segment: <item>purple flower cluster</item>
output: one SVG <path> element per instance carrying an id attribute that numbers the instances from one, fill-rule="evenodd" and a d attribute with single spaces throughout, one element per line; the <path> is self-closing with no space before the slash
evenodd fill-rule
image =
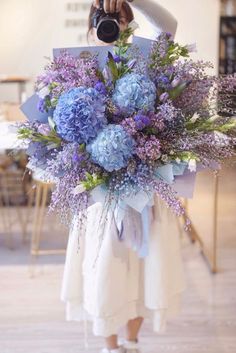
<path id="1" fill-rule="evenodd" d="M 153 135 L 147 136 L 142 135 L 138 140 L 138 144 L 136 148 L 136 153 L 139 158 L 143 161 L 154 161 L 158 160 L 161 156 L 161 146 L 160 142 L 157 137 Z"/>
<path id="2" fill-rule="evenodd" d="M 192 114 L 197 111 L 201 112 L 202 110 L 206 109 L 208 104 L 210 100 L 210 93 L 212 88 L 214 87 L 215 79 L 206 74 L 206 69 L 212 68 L 212 65 L 210 63 L 206 63 L 202 61 L 195 62 L 191 60 L 183 62 L 178 62 L 175 66 L 175 74 L 174 72 L 175 80 L 182 83 L 184 82 L 188 83 L 187 87 L 179 97 L 173 102 L 174 106 L 180 109 L 186 113 L 184 114 Z"/>
<path id="3" fill-rule="evenodd" d="M 171 100 L 168 100 L 168 101 L 161 105 L 159 107 L 157 115 L 157 119 L 159 120 L 166 121 L 170 121 L 178 119 L 178 116 L 181 116 L 181 110 L 176 108 L 173 104 Z"/>
<path id="4" fill-rule="evenodd" d="M 128 117 L 130 118 L 126 118 L 121 122 L 121 126 L 132 136 L 136 134 L 137 132 L 137 126 L 135 122 L 133 117 Z"/>
<path id="5" fill-rule="evenodd" d="M 98 80 L 97 74 L 98 66 L 97 58 L 94 56 L 85 59 L 83 58 L 78 58 L 71 55 L 66 51 L 62 51 L 60 55 L 57 57 L 45 68 L 45 72 L 37 78 L 35 88 L 38 93 L 45 87 L 49 87 L 50 93 L 47 98 L 51 101 L 51 107 L 55 107 L 59 98 L 61 94 L 73 88 L 82 86 L 85 87 L 93 87 Z M 45 99 L 41 99 L 39 108 L 44 111 L 45 109 Z"/>

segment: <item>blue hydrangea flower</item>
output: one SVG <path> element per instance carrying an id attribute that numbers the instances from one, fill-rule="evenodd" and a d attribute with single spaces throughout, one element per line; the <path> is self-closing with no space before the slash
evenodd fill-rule
<path id="1" fill-rule="evenodd" d="M 116 171 L 127 166 L 128 161 L 134 152 L 135 148 L 135 142 L 133 138 L 124 130 L 122 126 L 118 125 L 109 125 L 104 128 L 92 142 L 87 146 L 87 151 L 91 154 L 91 158 L 95 164 L 96 163 L 102 167 L 109 172 Z"/>
<path id="2" fill-rule="evenodd" d="M 107 124 L 107 120 L 105 116 L 105 97 L 99 93 L 96 89 L 92 88 L 78 87 L 80 88 L 74 88 L 63 94 L 60 97 L 54 113 L 53 118 L 56 124 L 57 132 L 62 138 L 69 142 L 87 143 L 96 137 L 99 131 Z"/>
<path id="3" fill-rule="evenodd" d="M 149 78 L 143 75 L 132 73 L 124 76 L 116 82 L 113 97 L 113 102 L 120 110 L 123 115 L 128 116 L 132 114 L 137 111 L 154 111 L 155 104 L 157 91 L 155 85 Z"/>

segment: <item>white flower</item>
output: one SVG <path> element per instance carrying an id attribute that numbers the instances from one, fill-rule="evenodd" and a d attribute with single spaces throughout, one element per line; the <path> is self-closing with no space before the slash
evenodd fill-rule
<path id="1" fill-rule="evenodd" d="M 139 28 L 139 27 L 138 23 L 134 20 L 130 22 L 128 26 L 130 29 L 134 31 Z"/>
<path id="2" fill-rule="evenodd" d="M 188 163 L 188 168 L 190 171 L 191 172 L 196 172 L 196 170 L 197 164 L 195 159 L 190 159 Z"/>
<path id="3" fill-rule="evenodd" d="M 196 43 L 191 44 L 186 46 L 187 49 L 190 53 L 197 52 L 197 48 Z"/>
<path id="4" fill-rule="evenodd" d="M 190 120 L 193 124 L 194 123 L 199 119 L 199 114 L 197 113 L 195 113 Z"/>
<path id="5" fill-rule="evenodd" d="M 178 165 L 179 163 L 180 165 L 181 159 L 177 157 L 175 160 Z"/>
<path id="6" fill-rule="evenodd" d="M 48 87 L 46 86 L 45 86 L 37 92 L 38 96 L 42 99 L 43 99 L 48 95 L 49 95 L 50 92 Z"/>
<path id="7" fill-rule="evenodd" d="M 80 184 L 78 185 L 73 189 L 72 194 L 75 196 L 82 193 L 86 191 L 86 189 L 83 184 Z"/>

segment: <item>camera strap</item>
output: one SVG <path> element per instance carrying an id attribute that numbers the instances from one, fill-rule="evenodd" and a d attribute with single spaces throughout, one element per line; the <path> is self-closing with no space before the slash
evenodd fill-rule
<path id="1" fill-rule="evenodd" d="M 103 0 L 101 0 L 99 1 L 100 5 L 100 9 L 103 9 Z"/>

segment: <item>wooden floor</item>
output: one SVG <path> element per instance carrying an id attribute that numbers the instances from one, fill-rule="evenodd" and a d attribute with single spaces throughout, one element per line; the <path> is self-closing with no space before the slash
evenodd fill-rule
<path id="1" fill-rule="evenodd" d="M 219 271 L 216 275 L 211 274 L 198 246 L 191 243 L 186 235 L 182 239 L 183 256 L 187 283 L 187 289 L 183 295 L 182 313 L 169 323 L 165 334 L 159 335 L 153 334 L 150 323 L 146 322 L 142 330 L 141 345 L 143 353 L 173 352 L 178 353 L 236 353 L 236 221 L 235 217 L 236 203 L 236 170 L 228 170 L 223 172 L 220 183 L 220 189 L 218 263 Z M 13 241 L 15 249 L 10 251 L 6 246 L 3 235 L 0 233 L 0 353 L 97 353 L 103 344 L 101 339 L 95 338 L 89 333 L 89 347 L 87 351 L 84 346 L 83 326 L 77 323 L 69 323 L 64 320 L 64 306 L 59 299 L 64 257 L 62 256 L 40 258 L 36 264 L 34 278 L 30 278 L 29 265 L 28 244 L 22 244 L 20 237 L 17 232 Z M 52 234 L 46 234 L 44 241 L 44 246 L 51 246 L 55 242 L 64 247 L 67 237 L 63 234 L 53 240 Z M 203 222 L 210 223 L 209 217 L 205 217 Z M 200 215 L 203 205 L 198 205 Z M 200 182 L 204 186 L 204 178 Z"/>

